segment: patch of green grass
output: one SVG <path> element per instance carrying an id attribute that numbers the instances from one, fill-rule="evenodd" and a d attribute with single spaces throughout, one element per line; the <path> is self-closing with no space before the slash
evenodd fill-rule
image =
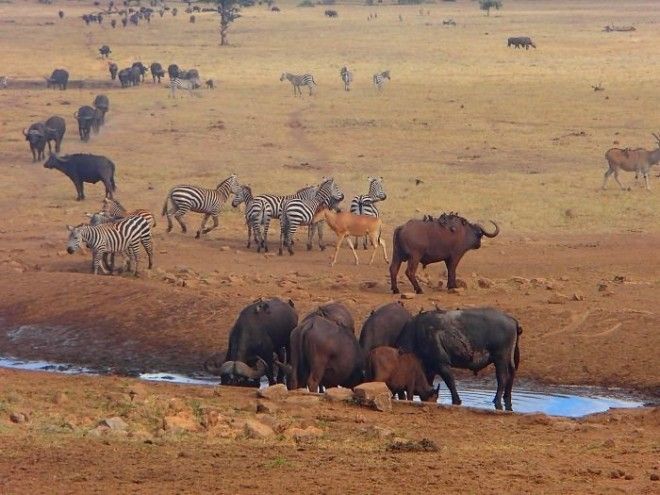
<path id="1" fill-rule="evenodd" d="M 286 458 L 279 456 L 273 459 L 272 459 L 265 463 L 265 467 L 273 469 L 276 468 L 284 467 L 289 465 L 289 461 Z"/>

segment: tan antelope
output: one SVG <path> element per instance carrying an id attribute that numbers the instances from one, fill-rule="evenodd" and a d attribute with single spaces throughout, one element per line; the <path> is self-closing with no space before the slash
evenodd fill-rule
<path id="1" fill-rule="evenodd" d="M 610 148 L 605 155 L 609 165 L 609 169 L 605 173 L 602 189 L 605 189 L 607 183 L 610 176 L 614 174 L 614 179 L 618 183 L 622 190 L 625 189 L 618 178 L 618 171 L 622 170 L 631 172 L 635 171 L 635 180 L 637 181 L 641 172 L 644 178 L 646 189 L 649 190 L 648 174 L 651 167 L 660 162 L 660 135 L 652 133 L 653 137 L 656 139 L 658 148 L 651 151 L 642 148 L 630 149 Z"/>
<path id="2" fill-rule="evenodd" d="M 353 253 L 355 260 L 355 264 L 359 265 L 359 260 L 352 242 L 349 236 L 368 236 L 374 248 L 369 264 L 373 263 L 378 247 L 382 246 L 385 262 L 389 262 L 386 250 L 385 243 L 381 237 L 382 223 L 380 218 L 363 215 L 358 215 L 346 212 L 337 212 L 324 207 L 319 210 L 315 216 L 315 221 L 324 219 L 328 225 L 336 234 L 338 238 L 334 256 L 331 266 L 335 265 L 342 242 L 346 240 Z"/>

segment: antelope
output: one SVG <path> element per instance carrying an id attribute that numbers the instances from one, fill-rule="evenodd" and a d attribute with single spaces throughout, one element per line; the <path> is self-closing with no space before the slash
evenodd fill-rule
<path id="1" fill-rule="evenodd" d="M 635 180 L 638 181 L 640 173 L 644 176 L 646 190 L 650 190 L 648 179 L 650 167 L 660 162 L 660 136 L 655 133 L 651 133 L 656 140 L 658 148 L 651 151 L 642 148 L 632 149 L 628 148 L 624 149 L 616 148 L 612 148 L 607 151 L 605 155 L 609 165 L 609 169 L 605 173 L 602 189 L 605 189 L 610 176 L 613 175 L 615 180 L 622 190 L 625 189 L 618 178 L 618 169 L 635 173 Z"/>
<path id="2" fill-rule="evenodd" d="M 334 256 L 331 266 L 335 265 L 337 261 L 339 250 L 345 238 L 353 253 L 355 260 L 355 265 L 359 265 L 359 260 L 351 239 L 349 236 L 369 236 L 374 249 L 369 264 L 373 263 L 378 247 L 382 246 L 385 262 L 389 262 L 384 241 L 381 237 L 382 225 L 381 218 L 364 215 L 358 215 L 346 212 L 337 212 L 326 207 L 322 207 L 317 213 L 314 219 L 316 221 L 325 220 L 329 227 L 335 232 L 338 237 Z"/>

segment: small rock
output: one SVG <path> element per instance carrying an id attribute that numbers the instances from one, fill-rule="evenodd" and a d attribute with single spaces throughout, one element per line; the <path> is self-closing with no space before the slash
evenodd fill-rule
<path id="1" fill-rule="evenodd" d="M 228 246 L 224 245 L 220 247 L 220 251 L 225 251 L 223 252 L 230 251 L 230 246 Z"/>
<path id="2" fill-rule="evenodd" d="M 110 430 L 111 429 L 106 426 L 100 425 L 92 429 L 87 432 L 87 435 L 91 436 L 98 437 L 108 434 Z"/>
<path id="3" fill-rule="evenodd" d="M 634 476 L 629 474 L 626 474 L 624 477 L 625 480 L 633 480 L 634 478 Z"/>
<path id="4" fill-rule="evenodd" d="M 376 287 L 380 284 L 378 282 L 374 281 L 366 281 L 361 284 L 361 288 L 364 289 L 371 289 Z"/>
<path id="5" fill-rule="evenodd" d="M 28 417 L 26 414 L 18 412 L 12 412 L 9 417 L 12 422 L 17 424 L 21 424 L 26 422 L 28 421 Z"/>
<path id="6" fill-rule="evenodd" d="M 407 292 L 403 293 L 402 292 L 400 298 L 404 300 L 408 300 L 413 299 L 416 295 L 415 293 Z"/>
<path id="7" fill-rule="evenodd" d="M 526 284 L 530 282 L 530 280 L 526 278 L 518 276 L 515 276 L 511 278 L 511 282 L 512 281 L 521 285 L 522 285 Z"/>
<path id="8" fill-rule="evenodd" d="M 285 399 L 288 394 L 288 390 L 285 384 L 276 384 L 263 389 L 259 389 L 257 392 L 258 397 L 267 399 L 275 401 L 280 401 Z"/>
<path id="9" fill-rule="evenodd" d="M 299 406 L 308 407 L 313 405 L 319 402 L 322 396 L 310 395 L 293 395 L 289 394 L 286 399 L 286 403 L 290 404 L 294 404 Z"/>
<path id="10" fill-rule="evenodd" d="M 275 434 L 274 430 L 269 426 L 259 422 L 255 420 L 247 420 L 244 427 L 244 431 L 247 437 L 250 438 L 262 439 L 266 438 L 273 437 Z"/>
<path id="11" fill-rule="evenodd" d="M 652 473 L 650 476 L 650 480 L 653 481 L 659 481 L 660 479 L 660 475 L 656 474 L 657 473 Z"/>
<path id="12" fill-rule="evenodd" d="M 479 287 L 483 289 L 492 288 L 494 285 L 493 281 L 489 279 L 482 277 L 480 277 L 477 282 Z"/>
<path id="13" fill-rule="evenodd" d="M 190 414 L 184 411 L 182 411 L 174 415 L 163 417 L 163 429 L 168 432 L 172 432 L 177 433 L 181 432 L 198 431 L 198 423 L 192 418 Z"/>
<path id="14" fill-rule="evenodd" d="M 613 439 L 609 438 L 611 439 L 607 439 L 602 445 L 607 448 L 611 448 L 615 447 L 615 443 Z"/>
<path id="15" fill-rule="evenodd" d="M 325 399 L 335 402 L 345 401 L 349 401 L 353 400 L 354 395 L 353 391 L 348 388 L 333 387 L 327 389 L 325 393 Z"/>
<path id="16" fill-rule="evenodd" d="M 274 432 L 280 430 L 280 422 L 273 415 L 262 413 L 258 413 L 256 416 L 256 420 L 261 423 L 273 429 Z"/>
<path id="17" fill-rule="evenodd" d="M 369 436 L 376 437 L 384 438 L 388 438 L 393 437 L 395 433 L 392 429 L 375 425 L 370 425 L 360 430 Z"/>
<path id="18" fill-rule="evenodd" d="M 388 412 L 392 410 L 391 396 L 391 392 L 385 383 L 381 382 L 367 382 L 355 387 L 354 391 L 355 397 L 359 403 L 372 407 L 379 411 Z"/>
<path id="19" fill-rule="evenodd" d="M 265 400 L 257 400 L 257 404 L 256 409 L 257 413 L 274 414 L 280 409 L 275 404 L 269 401 Z"/>
<path id="20" fill-rule="evenodd" d="M 603 292 L 607 290 L 608 289 L 608 285 L 605 283 L 601 283 L 599 284 L 598 285 L 598 290 L 599 292 Z"/>
<path id="21" fill-rule="evenodd" d="M 298 442 L 303 441 L 310 440 L 322 437 L 324 433 L 322 429 L 313 426 L 309 426 L 305 429 L 299 428 L 290 428 L 284 431 L 284 437 L 293 439 Z"/>
<path id="22" fill-rule="evenodd" d="M 102 420 L 99 424 L 99 426 L 104 426 L 113 431 L 124 431 L 128 428 L 128 424 L 120 417 L 113 417 L 111 418 L 107 418 Z"/>
<path id="23" fill-rule="evenodd" d="M 615 277 L 614 275 L 613 281 L 617 283 L 622 283 L 626 281 L 626 277 L 621 275 L 616 275 Z"/>
<path id="24" fill-rule="evenodd" d="M 436 444 L 431 440 L 424 438 L 418 441 L 414 441 L 403 438 L 397 437 L 391 441 L 387 447 L 387 450 L 395 452 L 436 452 L 439 450 Z"/>
<path id="25" fill-rule="evenodd" d="M 581 292 L 575 292 L 572 296 L 572 300 L 575 301 L 584 301 L 585 297 L 584 296 Z"/>
<path id="26" fill-rule="evenodd" d="M 557 292 L 556 292 L 548 299 L 548 303 L 551 304 L 564 304 L 569 301 L 569 297 L 564 294 Z"/>
<path id="27" fill-rule="evenodd" d="M 52 399 L 53 403 L 59 405 L 63 404 L 68 400 L 67 396 L 64 392 L 60 391 L 59 391 L 54 394 Z"/>
<path id="28" fill-rule="evenodd" d="M 468 284 L 467 283 L 464 279 L 458 278 L 456 280 L 456 284 L 457 288 L 467 289 L 468 288 Z"/>

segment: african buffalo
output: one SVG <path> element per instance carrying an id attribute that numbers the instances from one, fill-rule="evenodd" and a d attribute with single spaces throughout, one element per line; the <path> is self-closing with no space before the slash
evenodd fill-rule
<path id="1" fill-rule="evenodd" d="M 104 118 L 109 109 L 109 98 L 105 95 L 101 94 L 96 96 L 93 102 L 93 106 L 100 113 L 99 118 L 100 116 L 99 124 L 102 125 L 105 123 Z"/>
<path id="2" fill-rule="evenodd" d="M 170 79 L 173 79 L 179 76 L 180 70 L 177 64 L 171 64 L 170 66 L 169 64 L 167 71 Z"/>
<path id="3" fill-rule="evenodd" d="M 108 58 L 111 52 L 111 50 L 109 46 L 108 45 L 104 45 L 99 48 L 99 52 L 101 56 L 101 58 Z"/>
<path id="4" fill-rule="evenodd" d="M 165 72 L 162 67 L 160 63 L 155 62 L 151 64 L 150 68 L 152 76 L 153 82 L 156 83 L 156 79 L 159 84 L 160 84 L 161 80 L 161 78 L 165 76 Z"/>
<path id="5" fill-rule="evenodd" d="M 44 164 L 44 167 L 50 169 L 57 169 L 69 177 L 76 187 L 78 201 L 85 199 L 83 186 L 85 182 L 90 183 L 96 183 L 101 180 L 106 188 L 105 197 L 113 198 L 113 193 L 116 189 L 114 178 L 115 164 L 106 157 L 88 154 L 75 154 L 63 156 L 59 156 L 52 154 Z"/>
<path id="6" fill-rule="evenodd" d="M 366 356 L 373 349 L 380 346 L 395 346 L 398 338 L 405 325 L 412 317 L 411 313 L 406 309 L 400 301 L 396 301 L 382 306 L 373 311 L 364 323 L 360 334 L 359 341 L 361 347 Z"/>
<path id="7" fill-rule="evenodd" d="M 408 400 L 413 400 L 414 395 L 419 395 L 421 401 L 437 402 L 439 387 L 435 390 L 429 382 L 418 358 L 412 352 L 404 352 L 393 347 L 380 346 L 374 348 L 367 354 L 366 377 L 367 381 L 384 382 L 395 396 L 403 400 L 405 394 Z"/>
<path id="8" fill-rule="evenodd" d="M 47 84 L 47 88 L 54 87 L 58 87 L 62 90 L 66 90 L 69 77 L 69 73 L 63 69 L 55 69 L 52 73 L 50 77 L 46 77 Z"/>
<path id="9" fill-rule="evenodd" d="M 52 116 L 45 123 L 46 136 L 49 152 L 52 152 L 51 141 L 55 141 L 55 152 L 59 154 L 61 145 L 66 129 L 65 120 L 58 116 Z"/>
<path id="10" fill-rule="evenodd" d="M 499 227 L 493 222 L 495 229 L 494 233 L 487 233 L 481 225 L 472 223 L 454 213 L 443 214 L 436 219 L 418 220 L 411 220 L 395 229 L 393 237 L 393 248 L 392 261 L 390 267 L 391 289 L 394 294 L 399 293 L 397 282 L 397 275 L 403 261 L 407 261 L 406 275 L 414 287 L 415 292 L 419 294 L 423 292 L 416 278 L 415 274 L 419 263 L 424 267 L 429 264 L 441 261 L 445 262 L 448 274 L 448 289 L 456 288 L 456 267 L 463 256 L 468 250 L 480 248 L 483 235 L 490 238 L 499 235 Z"/>
<path id="11" fill-rule="evenodd" d="M 109 61 L 108 66 L 109 71 L 111 79 L 111 80 L 115 80 L 117 76 L 118 68 L 117 64 Z"/>
<path id="12" fill-rule="evenodd" d="M 125 68 L 118 72 L 117 76 L 120 82 L 122 89 L 133 85 L 133 74 L 131 68 Z"/>
<path id="13" fill-rule="evenodd" d="M 522 36 L 520 37 L 509 37 L 507 43 L 507 47 L 513 46 L 516 48 L 524 47 L 527 51 L 530 46 L 536 49 L 536 45 L 533 42 L 530 37 Z"/>
<path id="14" fill-rule="evenodd" d="M 223 384 L 253 384 L 258 386 L 260 377 L 266 374 L 270 384 L 275 384 L 275 371 L 273 362 L 273 353 L 277 354 L 280 361 L 289 359 L 289 335 L 298 323 L 298 315 L 291 300 L 287 302 L 277 298 L 270 299 L 259 299 L 242 310 L 230 331 L 228 348 L 225 360 L 217 372 L 220 376 Z"/>
<path id="15" fill-rule="evenodd" d="M 520 361 L 519 340 L 522 330 L 518 322 L 510 316 L 498 310 L 490 308 L 473 308 L 447 311 L 438 310 L 423 312 L 415 316 L 405 327 L 397 344 L 402 350 L 413 352 L 420 359 L 428 377 L 432 378 L 435 374 L 439 374 L 450 390 L 453 404 L 461 404 L 450 367 L 468 369 L 476 373 L 491 364 L 495 365 L 497 384 L 497 392 L 493 402 L 497 409 L 502 409 L 502 395 L 507 410 L 512 410 L 511 395 L 514 378 Z"/>
<path id="16" fill-rule="evenodd" d="M 364 375 L 364 360 L 362 351 L 353 333 L 349 332 L 334 321 L 317 314 L 307 316 L 300 325 L 295 328 L 291 334 L 291 365 L 285 367 L 288 375 L 287 386 L 290 390 L 307 386 L 310 391 L 317 392 L 323 387 L 332 387 L 337 386 L 352 387 L 362 382 Z"/>
<path id="17" fill-rule="evenodd" d="M 78 111 L 74 113 L 74 118 L 78 121 L 79 133 L 81 141 L 86 142 L 89 140 L 91 130 L 96 124 L 98 117 L 96 110 L 90 106 L 85 105 L 85 106 L 80 107 Z"/>
<path id="18" fill-rule="evenodd" d="M 320 316 L 333 322 L 342 328 L 353 334 L 355 333 L 355 325 L 353 317 L 347 307 L 341 303 L 332 301 L 318 307 L 307 315 L 305 317 L 304 321 L 315 316 Z"/>
<path id="19" fill-rule="evenodd" d="M 44 152 L 47 141 L 46 130 L 45 124 L 42 122 L 31 124 L 29 128 L 23 131 L 26 141 L 28 141 L 33 157 L 33 162 L 44 158 Z"/>
<path id="20" fill-rule="evenodd" d="M 140 81 L 144 83 L 144 77 L 146 73 L 149 69 L 140 61 L 139 62 L 135 62 L 132 64 L 132 68 L 137 68 L 139 72 L 140 76 Z"/>

